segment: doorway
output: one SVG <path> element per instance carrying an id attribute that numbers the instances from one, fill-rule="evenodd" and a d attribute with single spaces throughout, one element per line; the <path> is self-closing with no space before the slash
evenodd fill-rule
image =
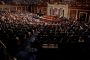
<path id="1" fill-rule="evenodd" d="M 87 22 L 88 20 L 88 13 L 86 12 L 79 12 L 79 20 L 82 22 Z"/>

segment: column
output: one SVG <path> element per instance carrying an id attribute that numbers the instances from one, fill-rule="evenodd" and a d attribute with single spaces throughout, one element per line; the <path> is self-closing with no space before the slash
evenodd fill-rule
<path id="1" fill-rule="evenodd" d="M 78 15 L 77 17 L 78 13 L 78 8 L 76 11 L 76 20 L 78 19 Z"/>
<path id="2" fill-rule="evenodd" d="M 16 12 L 17 10 L 17 5 L 16 7 Z"/>

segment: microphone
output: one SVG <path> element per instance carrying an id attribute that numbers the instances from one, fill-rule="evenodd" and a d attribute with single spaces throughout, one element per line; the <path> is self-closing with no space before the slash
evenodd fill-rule
<path id="1" fill-rule="evenodd" d="M 0 40 L 0 42 L 4 48 L 7 48 L 4 43 Z"/>

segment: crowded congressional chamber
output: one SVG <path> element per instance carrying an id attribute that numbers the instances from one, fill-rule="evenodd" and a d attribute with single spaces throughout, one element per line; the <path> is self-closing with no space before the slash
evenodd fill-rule
<path id="1" fill-rule="evenodd" d="M 58 60 L 79 60 L 83 59 L 86 60 L 90 60 L 90 55 L 89 57 L 90 51 L 90 1 L 88 0 L 79 0 L 81 1 L 75 0 L 73 3 L 73 0 L 45 0 L 36 1 L 30 0 L 31 1 L 25 0 L 27 1 L 21 0 L 20 1 L 16 0 L 14 3 L 14 0 L 12 0 L 13 2 L 12 4 L 10 0 L 2 1 L 4 0 L 0 1 L 0 60 L 53 60 L 51 59 Z"/>

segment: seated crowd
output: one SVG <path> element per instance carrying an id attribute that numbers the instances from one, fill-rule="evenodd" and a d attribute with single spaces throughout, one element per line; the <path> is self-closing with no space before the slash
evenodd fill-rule
<path id="1" fill-rule="evenodd" d="M 27 40 L 31 40 L 31 36 L 34 36 L 35 39 L 36 37 L 35 42 L 36 42 L 40 45 L 41 44 L 51 44 L 49 43 L 54 44 L 54 43 L 57 44 L 66 44 L 71 43 L 69 44 L 78 43 L 85 43 L 86 45 L 87 41 L 89 44 L 89 41 L 88 41 L 90 38 L 90 24 L 88 23 L 81 22 L 83 23 L 81 23 L 77 21 L 70 21 L 68 20 L 63 22 L 65 23 L 60 23 L 53 25 L 55 24 L 37 24 L 39 25 L 35 24 L 30 24 L 31 22 L 33 23 L 33 21 L 38 20 L 35 18 L 39 17 L 37 15 L 30 13 L 7 13 L 3 12 L 5 13 L 0 13 L 0 40 L 6 45 L 8 53 L 9 53 L 9 55 L 13 56 L 17 56 L 18 52 L 22 50 L 24 45 L 24 43 L 25 45 Z M 34 47 L 37 48 L 37 45 Z M 28 41 L 30 42 L 29 44 L 32 42 Z M 31 44 L 34 45 L 34 44 L 35 43 Z M 32 48 L 31 46 L 30 48 Z M 24 58 L 22 59 L 24 60 Z"/>

